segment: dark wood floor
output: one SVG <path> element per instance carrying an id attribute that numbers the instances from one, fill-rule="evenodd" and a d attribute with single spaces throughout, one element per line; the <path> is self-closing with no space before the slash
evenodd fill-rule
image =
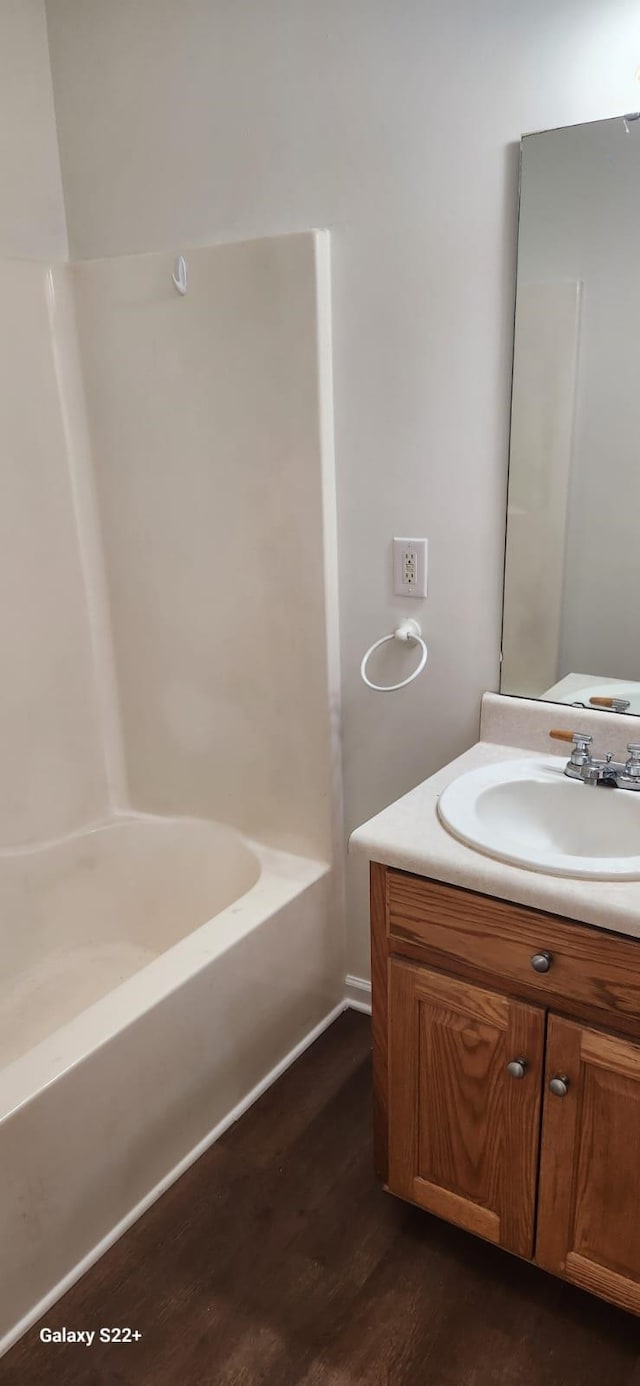
<path id="1" fill-rule="evenodd" d="M 369 1023 L 364 1017 L 348 1011 L 262 1099 L 166 1194 L 0 1363 L 3 1386 L 312 1386 L 350 1385 L 429 1386 L 640 1386 L 640 1322 L 383 1193 L 371 1175 Z M 127 1325 L 144 1333 L 140 1343 L 128 1345 L 44 1346 L 38 1339 L 43 1324 L 55 1329 Z"/>

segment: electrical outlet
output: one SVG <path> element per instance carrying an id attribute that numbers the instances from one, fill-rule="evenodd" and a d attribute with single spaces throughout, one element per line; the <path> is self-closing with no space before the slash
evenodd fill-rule
<path id="1" fill-rule="evenodd" d="M 393 538 L 394 595 L 424 598 L 427 594 L 427 540 L 423 538 Z"/>

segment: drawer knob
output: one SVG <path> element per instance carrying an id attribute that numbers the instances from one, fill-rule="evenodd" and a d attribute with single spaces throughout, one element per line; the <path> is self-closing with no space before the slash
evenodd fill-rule
<path id="1" fill-rule="evenodd" d="M 507 1071 L 512 1078 L 519 1079 L 524 1078 L 527 1067 L 526 1059 L 520 1058 L 510 1061 L 507 1065 Z"/>
<path id="2" fill-rule="evenodd" d="M 531 967 L 538 973 L 545 973 L 549 971 L 552 961 L 552 956 L 549 951 L 543 950 L 531 956 Z"/>
<path id="3" fill-rule="evenodd" d="M 551 1080 L 549 1085 L 551 1093 L 557 1097 L 566 1097 L 569 1086 L 569 1080 L 566 1075 L 556 1075 Z"/>

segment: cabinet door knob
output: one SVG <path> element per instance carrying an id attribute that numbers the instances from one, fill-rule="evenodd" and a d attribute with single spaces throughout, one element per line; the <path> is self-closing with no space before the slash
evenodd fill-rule
<path id="1" fill-rule="evenodd" d="M 507 1071 L 513 1078 L 518 1079 L 524 1078 L 527 1067 L 526 1059 L 518 1058 L 511 1061 L 507 1064 Z"/>
<path id="2" fill-rule="evenodd" d="M 569 1078 L 565 1075 L 556 1075 L 551 1080 L 549 1085 L 551 1093 L 558 1097 L 566 1097 L 569 1087 Z"/>
<path id="3" fill-rule="evenodd" d="M 543 950 L 538 953 L 534 954 L 531 959 L 531 965 L 534 970 L 539 973 L 545 973 L 549 971 L 552 961 L 552 955 L 548 950 Z"/>

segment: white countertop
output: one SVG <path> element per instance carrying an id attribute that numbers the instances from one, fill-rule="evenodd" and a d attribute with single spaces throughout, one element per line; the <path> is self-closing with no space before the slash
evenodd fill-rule
<path id="1" fill-rule="evenodd" d="M 624 934 L 640 937 L 640 881 L 582 880 L 578 878 L 552 876 L 507 864 L 479 853 L 450 835 L 437 816 L 437 799 L 447 785 L 463 773 L 490 764 L 517 759 L 535 754 L 537 747 L 504 745 L 483 740 L 356 830 L 350 838 L 350 851 L 364 854 L 371 860 L 424 876 L 575 919 Z M 492 712 L 498 702 L 517 702 L 492 696 Z M 531 715 L 531 703 L 523 701 L 523 711 Z M 545 724 L 549 723 L 548 705 L 544 712 Z M 553 723 L 562 725 L 556 714 Z"/>

